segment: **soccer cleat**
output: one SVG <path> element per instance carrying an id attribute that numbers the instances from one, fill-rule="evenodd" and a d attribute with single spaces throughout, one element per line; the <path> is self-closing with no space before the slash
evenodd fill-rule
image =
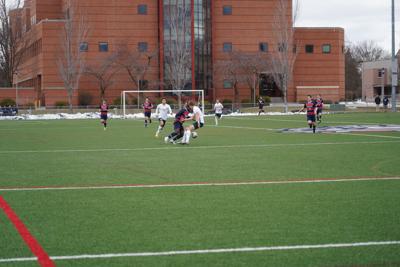
<path id="1" fill-rule="evenodd" d="M 155 136 L 157 138 L 160 136 L 156 133 Z"/>
<path id="2" fill-rule="evenodd" d="M 106 131 L 106 129 L 108 128 L 104 127 L 104 131 Z"/>
<path id="3" fill-rule="evenodd" d="M 168 136 L 164 138 L 164 141 L 166 144 L 170 141 Z"/>

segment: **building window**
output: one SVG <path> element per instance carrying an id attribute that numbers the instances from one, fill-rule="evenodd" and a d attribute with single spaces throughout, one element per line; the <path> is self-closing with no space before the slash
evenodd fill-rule
<path id="1" fill-rule="evenodd" d="M 147 90 L 148 88 L 149 83 L 148 80 L 139 80 L 139 86 L 140 90 Z"/>
<path id="2" fill-rule="evenodd" d="M 223 15 L 232 15 L 232 6 L 223 6 Z"/>
<path id="3" fill-rule="evenodd" d="M 106 42 L 100 42 L 99 45 L 99 51 L 102 52 L 108 52 L 108 43 Z"/>
<path id="4" fill-rule="evenodd" d="M 138 5 L 137 10 L 138 8 L 138 14 L 142 15 L 146 15 L 147 13 L 147 5 L 143 4 L 139 4 L 141 5 Z"/>
<path id="5" fill-rule="evenodd" d="M 88 43 L 86 42 L 82 42 L 82 44 L 81 42 L 79 46 L 80 52 L 87 52 L 88 50 Z"/>
<path id="6" fill-rule="evenodd" d="M 259 44 L 259 51 L 262 52 L 268 52 L 268 43 L 263 42 Z"/>
<path id="7" fill-rule="evenodd" d="M 146 42 L 139 42 L 138 45 L 138 51 L 141 52 L 147 52 L 148 50 L 148 43 Z"/>
<path id="8" fill-rule="evenodd" d="M 232 52 L 232 43 L 228 42 L 224 43 L 223 44 L 223 52 Z"/>
<path id="9" fill-rule="evenodd" d="M 305 45 L 305 52 L 308 53 L 314 53 L 314 45 Z"/>
<path id="10" fill-rule="evenodd" d="M 223 83 L 223 88 L 226 89 L 232 89 L 233 87 L 233 82 L 230 80 L 224 80 Z"/>
<path id="11" fill-rule="evenodd" d="M 287 50 L 287 46 L 286 43 L 279 43 L 278 46 L 278 51 L 281 52 L 285 52 Z"/>
<path id="12" fill-rule="evenodd" d="M 322 53 L 327 54 L 331 53 L 331 45 L 329 44 L 324 44 L 322 47 Z"/>
<path id="13" fill-rule="evenodd" d="M 378 78 L 382 78 L 384 76 L 385 72 L 385 68 L 382 68 L 378 70 Z"/>

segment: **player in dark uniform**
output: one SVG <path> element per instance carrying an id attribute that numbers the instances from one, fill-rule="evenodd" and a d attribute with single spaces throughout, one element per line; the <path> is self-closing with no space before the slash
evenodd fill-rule
<path id="1" fill-rule="evenodd" d="M 104 128 L 105 131 L 107 127 L 108 111 L 109 107 L 108 106 L 105 99 L 104 101 L 103 99 L 102 103 L 99 108 L 100 113 L 101 123 L 103 124 Z"/>
<path id="2" fill-rule="evenodd" d="M 260 97 L 258 101 L 259 110 L 258 115 L 262 114 L 261 113 L 261 112 L 265 113 L 264 109 L 265 101 Z"/>
<path id="3" fill-rule="evenodd" d="M 184 129 L 183 124 L 186 120 L 187 121 L 192 119 L 188 116 L 193 110 L 194 104 L 195 103 L 191 101 L 187 103 L 186 103 L 182 109 L 177 112 L 175 116 L 175 120 L 173 124 L 174 130 L 170 135 L 164 138 L 165 143 L 171 142 L 175 144 L 176 143 L 174 142 L 183 137 L 184 133 Z"/>
<path id="4" fill-rule="evenodd" d="M 307 96 L 307 101 L 304 105 L 304 107 L 298 112 L 302 112 L 305 108 L 307 112 L 307 120 L 309 127 L 313 129 L 313 133 L 317 132 L 316 131 L 316 121 L 317 105 L 310 95 Z"/>
<path id="5" fill-rule="evenodd" d="M 316 101 L 317 111 L 316 118 L 319 124 L 320 122 L 321 124 L 322 118 L 323 104 L 323 100 L 320 95 L 317 95 Z"/>
<path id="6" fill-rule="evenodd" d="M 153 107 L 152 103 L 150 102 L 148 97 L 146 97 L 143 105 L 144 113 L 145 123 L 145 127 L 147 127 L 149 120 L 149 123 L 152 123 L 151 116 L 151 110 Z"/>

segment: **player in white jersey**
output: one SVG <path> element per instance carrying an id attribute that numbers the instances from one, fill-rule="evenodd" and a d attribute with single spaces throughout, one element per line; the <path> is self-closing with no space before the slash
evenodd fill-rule
<path id="1" fill-rule="evenodd" d="M 155 137 L 158 137 L 160 132 L 161 131 L 163 130 L 167 120 L 168 116 L 168 115 L 172 115 L 172 111 L 170 105 L 166 103 L 166 99 L 164 98 L 162 98 L 162 103 L 157 106 L 156 111 L 156 115 L 158 116 L 159 124 Z"/>
<path id="2" fill-rule="evenodd" d="M 189 144 L 190 140 L 190 138 L 192 135 L 193 133 L 193 138 L 195 138 L 197 137 L 197 133 L 194 132 L 192 133 L 193 130 L 201 128 L 204 126 L 204 115 L 202 111 L 198 106 L 194 106 L 193 109 L 193 114 L 192 118 L 195 122 L 191 125 L 187 127 L 186 127 L 184 135 L 182 139 L 181 144 Z"/>
<path id="3" fill-rule="evenodd" d="M 223 108 L 224 108 L 222 104 L 220 103 L 218 99 L 217 98 L 215 105 L 214 104 L 215 118 L 215 125 L 218 126 L 218 120 L 220 120 L 223 112 Z"/>

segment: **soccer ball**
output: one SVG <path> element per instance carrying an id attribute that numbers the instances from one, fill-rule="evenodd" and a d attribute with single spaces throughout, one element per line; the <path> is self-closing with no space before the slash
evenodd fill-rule
<path id="1" fill-rule="evenodd" d="M 198 137 L 198 134 L 196 132 L 192 132 L 192 138 L 194 138 L 194 139 Z"/>

